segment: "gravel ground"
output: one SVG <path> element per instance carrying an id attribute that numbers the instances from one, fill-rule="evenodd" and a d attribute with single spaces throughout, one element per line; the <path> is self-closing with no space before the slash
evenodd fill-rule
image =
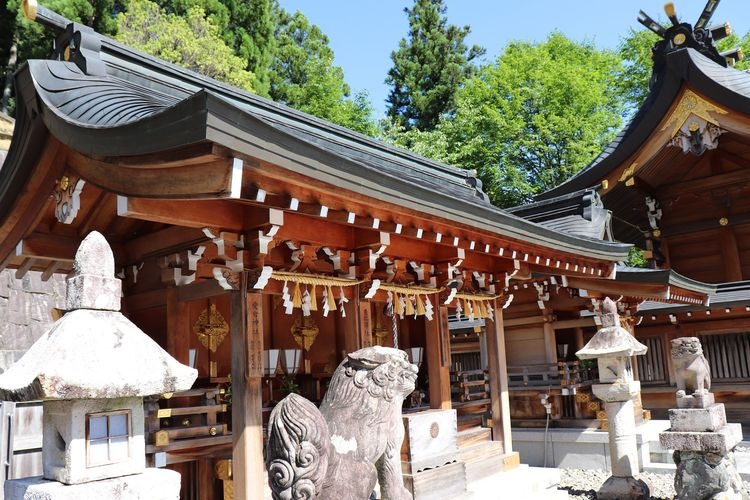
<path id="1" fill-rule="evenodd" d="M 579 500 L 590 499 L 595 500 L 596 496 L 595 492 L 609 476 L 610 472 L 600 470 L 566 469 L 560 469 L 561 476 L 560 480 L 559 489 L 568 490 L 569 498 Z M 647 480 L 652 486 L 652 495 L 650 498 L 654 500 L 670 500 L 674 498 L 675 492 L 673 485 L 674 475 L 670 474 L 643 473 L 639 477 Z"/>

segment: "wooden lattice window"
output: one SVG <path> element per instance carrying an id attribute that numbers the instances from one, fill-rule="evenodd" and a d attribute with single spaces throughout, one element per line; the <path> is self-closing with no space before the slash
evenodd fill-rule
<path id="1" fill-rule="evenodd" d="M 87 465 L 91 467 L 121 462 L 129 459 L 130 455 L 131 421 L 131 410 L 118 410 L 114 411 L 88 414 L 86 418 L 87 458 Z"/>
<path id="2" fill-rule="evenodd" d="M 703 335 L 699 337 L 704 350 L 704 354 L 710 366 L 712 382 L 721 381 L 735 381 L 750 378 L 750 332 L 745 332 L 738 333 Z"/>
<path id="3" fill-rule="evenodd" d="M 648 351 L 643 355 L 635 357 L 638 369 L 639 380 L 645 384 L 664 384 L 668 382 L 667 367 L 663 341 L 661 337 L 649 337 L 637 339 L 648 347 Z"/>

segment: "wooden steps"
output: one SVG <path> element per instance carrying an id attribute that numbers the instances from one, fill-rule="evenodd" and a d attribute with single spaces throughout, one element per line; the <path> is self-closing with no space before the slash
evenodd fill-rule
<path id="1" fill-rule="evenodd" d="M 502 443 L 494 441 L 485 441 L 459 449 L 459 461 L 465 462 L 467 480 L 469 483 L 483 479 L 497 473 L 511 470 L 517 467 L 519 463 L 519 458 L 518 453 L 504 454 Z"/>
<path id="2" fill-rule="evenodd" d="M 484 442 L 491 441 L 492 435 L 490 428 L 480 427 L 472 427 L 459 432 L 457 438 L 457 445 L 459 449 L 475 445 Z"/>

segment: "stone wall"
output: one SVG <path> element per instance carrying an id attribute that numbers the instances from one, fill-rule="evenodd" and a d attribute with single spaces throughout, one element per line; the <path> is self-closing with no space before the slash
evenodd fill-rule
<path id="1" fill-rule="evenodd" d="M 55 274 L 46 282 L 41 280 L 41 273 L 29 272 L 21 279 L 15 279 L 15 270 L 5 270 L 0 273 L 0 373 L 4 371 L 22 355 L 51 325 L 54 321 L 52 314 L 53 308 L 65 309 L 65 275 Z"/>

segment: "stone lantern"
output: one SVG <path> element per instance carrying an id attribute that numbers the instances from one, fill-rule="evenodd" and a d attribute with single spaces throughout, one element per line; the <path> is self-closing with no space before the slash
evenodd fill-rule
<path id="1" fill-rule="evenodd" d="M 593 385 L 592 390 L 595 396 L 604 402 L 609 424 L 609 443 L 612 473 L 597 493 L 598 499 L 648 499 L 650 489 L 644 481 L 633 477 L 639 472 L 633 398 L 640 393 L 640 382 L 634 380 L 630 357 L 634 355 L 644 355 L 648 348 L 639 342 L 625 329 L 621 327 L 615 302 L 606 297 L 603 305 L 602 326 L 588 343 L 576 354 L 579 359 L 597 359 L 600 383 Z"/>
<path id="2" fill-rule="evenodd" d="M 111 249 L 101 234 L 92 231 L 82 242 L 75 256 L 74 275 L 67 281 L 67 312 L 29 350 L 17 363 L 0 376 L 0 396 L 7 401 L 43 400 L 43 478 L 30 478 L 5 482 L 5 499 L 38 498 L 52 499 L 113 498 L 125 499 L 146 498 L 163 500 L 179 498 L 180 478 L 175 471 L 145 468 L 144 414 L 142 400 L 144 396 L 189 389 L 197 376 L 197 371 L 179 363 L 120 312 L 121 283 L 114 275 L 114 259 Z"/>

